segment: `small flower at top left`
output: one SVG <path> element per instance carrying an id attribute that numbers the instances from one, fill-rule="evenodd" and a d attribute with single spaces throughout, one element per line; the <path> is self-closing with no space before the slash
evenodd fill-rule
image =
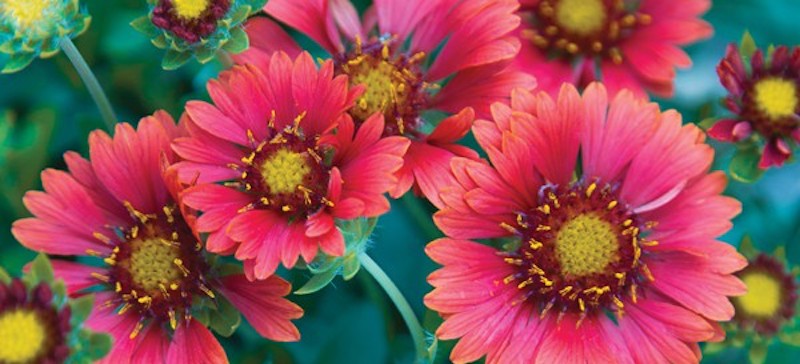
<path id="1" fill-rule="evenodd" d="M 78 0 L 4 0 L 0 5 L 0 64 L 3 73 L 10 73 L 20 71 L 28 65 L 38 56 L 42 58 L 50 57 L 58 53 L 60 40 L 64 37 L 74 38 L 82 33 L 88 28 L 91 18 L 85 10 L 80 5 Z"/>
<path id="2" fill-rule="evenodd" d="M 94 310 L 86 322 L 89 328 L 110 334 L 115 342 L 106 362 L 129 361 L 134 358 L 149 362 L 190 363 L 228 363 L 227 356 L 211 330 L 222 336 L 231 336 L 241 322 L 240 311 L 261 335 L 274 341 L 297 341 L 301 335 L 291 320 L 302 317 L 303 309 L 283 297 L 291 291 L 290 284 L 276 275 L 259 282 L 249 282 L 241 272 L 240 266 L 219 264 L 215 256 L 206 252 L 196 228 L 197 214 L 182 203 L 183 185 L 178 183 L 176 172 L 167 167 L 178 159 L 169 147 L 173 139 L 184 134 L 182 130 L 167 113 L 160 111 L 141 120 L 136 129 L 126 123 L 118 124 L 113 137 L 102 131 L 94 131 L 89 138 L 90 156 L 88 160 L 73 152 L 67 152 L 64 156 L 69 172 L 49 169 L 41 173 L 45 192 L 29 191 L 23 201 L 34 217 L 14 222 L 12 233 L 28 249 L 55 255 L 85 257 L 76 262 L 53 260 L 55 276 L 64 280 L 69 294 L 76 297 L 93 292 L 96 298 Z"/>

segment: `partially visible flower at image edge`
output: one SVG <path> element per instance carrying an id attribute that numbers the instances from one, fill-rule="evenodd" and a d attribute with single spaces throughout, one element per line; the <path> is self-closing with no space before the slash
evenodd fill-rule
<path id="1" fill-rule="evenodd" d="M 425 252 L 442 267 L 427 277 L 434 290 L 425 297 L 425 304 L 445 319 L 436 332 L 438 339 L 459 339 L 450 356 L 455 363 L 474 361 L 485 355 L 487 363 L 621 362 L 626 363 L 673 362 L 698 362 L 701 356 L 698 342 L 723 340 L 724 333 L 717 321 L 728 321 L 735 313 L 729 297 L 745 294 L 745 285 L 733 274 L 747 264 L 733 247 L 716 239 L 732 227 L 731 218 L 742 210 L 739 201 L 721 195 L 727 183 L 723 172 L 709 172 L 714 153 L 701 130 L 692 124 L 682 125 L 682 116 L 673 110 L 661 112 L 656 104 L 635 98 L 631 92 L 621 91 L 610 103 L 604 86 L 593 83 L 580 95 L 572 85 L 564 85 L 555 100 L 544 91 L 534 95 L 521 89 L 513 92 L 510 105 L 494 104 L 492 121 L 476 120 L 472 130 L 492 164 L 456 157 L 451 166 L 458 183 L 440 193 L 447 206 L 434 215 L 435 223 L 448 236 L 429 243 Z M 502 249 L 478 243 L 473 239 L 502 239 Z"/>
<path id="2" fill-rule="evenodd" d="M 243 28 L 243 23 L 250 15 L 261 10 L 266 0 L 148 0 L 150 7 L 148 14 L 134 20 L 131 24 L 136 30 L 146 35 L 156 47 L 167 50 L 162 62 L 162 67 L 169 70 L 180 67 L 193 57 L 200 63 L 206 63 L 222 52 L 233 54 L 240 53 L 249 47 L 248 37 Z"/>
<path id="3" fill-rule="evenodd" d="M 28 265 L 26 271 L 21 278 L 12 278 L 0 267 L 0 344 L 0 363 L 90 363 L 101 358 L 107 354 L 111 346 L 111 338 L 104 333 L 95 333 L 84 327 L 84 322 L 92 309 L 93 297 L 89 295 L 78 299 L 69 299 L 63 281 L 55 279 L 51 265 L 46 256 L 41 255 Z"/>
<path id="4" fill-rule="evenodd" d="M 594 81 L 603 81 L 612 96 L 624 88 L 641 97 L 646 97 L 648 92 L 661 97 L 673 96 L 676 68 L 691 67 L 692 61 L 681 47 L 711 36 L 713 31 L 710 24 L 700 18 L 711 6 L 711 0 L 521 0 L 520 14 L 524 23 L 517 32 L 523 45 L 513 67 L 533 74 L 539 83 L 539 88 L 556 95 L 562 83 L 575 84 L 579 89 Z"/>
<path id="5" fill-rule="evenodd" d="M 746 347 L 751 364 L 761 364 L 766 362 L 768 348 L 774 341 L 800 348 L 800 322 L 796 315 L 799 309 L 798 290 L 800 286 L 800 266 L 789 266 L 784 247 L 779 247 L 770 255 L 756 249 L 749 237 L 744 237 L 739 249 L 748 259 L 749 266 L 736 274 L 748 288 L 748 294 L 733 298 L 733 303 L 736 308 L 736 314 L 730 322 L 722 324 L 728 335 L 727 339 L 719 343 L 709 343 L 703 350 L 708 354 L 716 353 L 729 347 Z"/>
<path id="6" fill-rule="evenodd" d="M 755 143 L 762 149 L 757 167 L 761 169 L 782 166 L 792 155 L 793 149 L 800 141 L 800 47 L 777 46 L 767 55 L 760 49 L 756 49 L 750 54 L 742 54 L 740 47 L 734 44 L 729 44 L 725 56 L 718 65 L 717 72 L 721 83 L 729 92 L 723 102 L 733 115 L 717 121 L 708 131 L 709 136 L 721 141 L 740 144 Z"/>
<path id="7" fill-rule="evenodd" d="M 261 336 L 276 341 L 298 341 L 301 334 L 291 321 L 304 315 L 301 308 L 284 297 L 291 291 L 291 284 L 276 275 L 258 282 L 250 282 L 241 272 L 241 267 L 224 265 L 203 249 L 204 243 L 197 231 L 197 213 L 183 203 L 184 186 L 178 182 L 176 171 L 167 168 L 178 159 L 170 147 L 173 139 L 186 133 L 167 113 L 160 111 L 141 120 L 136 129 L 126 123 L 117 124 L 113 138 L 99 129 L 89 136 L 89 160 L 74 152 L 66 152 L 64 158 L 69 172 L 47 169 L 41 175 L 44 192 L 29 190 L 23 201 L 34 217 L 21 219 L 12 224 L 12 233 L 24 247 L 51 255 L 84 257 L 80 263 L 59 259 L 53 261 L 55 276 L 65 281 L 68 293 L 76 298 L 92 292 L 96 298 L 94 310 L 87 320 L 87 327 L 109 333 L 114 339 L 114 346 L 102 363 L 129 362 L 133 357 L 145 362 L 192 363 L 226 363 L 227 355 L 209 328 L 223 336 L 231 336 L 241 321 L 240 312 Z"/>
<path id="8" fill-rule="evenodd" d="M 197 101 L 187 103 L 184 117 L 190 136 L 177 139 L 172 147 L 185 160 L 175 165 L 183 181 L 196 181 L 197 185 L 187 190 L 185 201 L 189 206 L 203 212 L 198 221 L 199 232 L 210 233 L 207 244 L 208 251 L 233 256 L 244 263 L 244 271 L 250 279 L 263 279 L 272 275 L 280 264 L 288 268 L 294 267 L 300 257 L 310 264 L 320 251 L 332 256 L 342 256 L 345 251 L 345 238 L 335 222 L 363 217 L 376 217 L 387 212 L 391 206 L 385 194 L 397 181 L 394 174 L 402 165 L 410 141 L 399 137 L 383 137 L 384 116 L 376 112 L 357 129 L 347 111 L 363 91 L 361 87 L 349 88 L 347 76 L 334 76 L 333 61 L 327 60 L 319 68 L 305 51 L 292 60 L 286 53 L 277 52 L 260 65 L 235 66 L 207 84 L 213 104 Z"/>
<path id="9" fill-rule="evenodd" d="M 362 85 L 366 88 L 349 112 L 358 127 L 375 112 L 381 112 L 385 119 L 385 135 L 400 136 L 411 141 L 402 169 L 397 172 L 399 182 L 389 193 L 394 199 L 411 190 L 426 197 L 433 205 L 441 205 L 437 192 L 438 186 L 451 184 L 447 171 L 450 159 L 455 156 L 478 158 L 473 150 L 457 143 L 468 133 L 474 115 L 485 118 L 492 102 L 506 100 L 514 87 L 535 88 L 535 80 L 529 74 L 508 70 L 508 65 L 519 49 L 519 41 L 512 32 L 519 24 L 519 17 L 514 14 L 519 5 L 516 0 L 378 0 L 361 15 L 350 0 L 270 0 L 264 8 L 265 13 L 311 38 L 330 54 L 335 63 L 335 75 L 348 75 L 351 86 Z M 283 51 L 294 57 L 302 48 L 280 25 L 267 18 L 253 17 L 245 26 L 254 46 L 233 59 L 240 63 L 263 64 L 269 54 L 277 50 Z"/>
<path id="10" fill-rule="evenodd" d="M 37 57 L 46 58 L 55 55 L 60 49 L 60 39 L 64 37 L 75 38 L 88 28 L 91 18 L 80 5 L 78 0 L 3 0 L 0 4 L 0 63 L 3 73 L 9 73 L 21 70 L 31 63 Z M 8 58 L 3 61 L 3 56 Z"/>

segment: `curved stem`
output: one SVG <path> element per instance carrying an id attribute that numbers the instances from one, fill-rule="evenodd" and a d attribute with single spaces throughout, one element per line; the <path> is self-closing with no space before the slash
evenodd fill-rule
<path id="1" fill-rule="evenodd" d="M 420 323 L 408 302 L 393 282 L 379 266 L 365 253 L 361 253 L 358 257 L 361 264 L 373 277 L 384 290 L 397 308 L 405 322 L 409 330 L 413 340 L 417 354 L 418 362 L 427 357 L 427 347 L 425 339 L 424 331 Z"/>
<path id="2" fill-rule="evenodd" d="M 86 86 L 91 96 L 95 102 L 109 131 L 113 131 L 116 120 L 113 109 L 107 97 L 93 73 L 84 59 L 69 37 L 63 37 L 60 42 L 60 46 L 73 65 L 82 80 Z"/>

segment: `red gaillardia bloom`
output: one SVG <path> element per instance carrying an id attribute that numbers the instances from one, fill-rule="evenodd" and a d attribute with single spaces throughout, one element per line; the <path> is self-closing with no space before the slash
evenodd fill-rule
<path id="1" fill-rule="evenodd" d="M 544 91 L 535 96 L 519 89 L 512 94 L 511 106 L 493 104 L 494 121 L 476 120 L 472 131 L 494 165 L 456 157 L 451 164 L 458 184 L 440 193 L 446 207 L 434 215 L 436 223 L 448 237 L 431 242 L 425 252 L 444 267 L 432 273 L 427 280 L 436 288 L 424 298 L 426 305 L 446 318 L 435 334 L 443 340 L 460 338 L 450 356 L 454 362 L 474 361 L 486 354 L 488 363 L 636 362 L 698 362 L 700 341 L 720 341 L 724 335 L 716 321 L 730 320 L 735 311 L 727 296 L 744 294 L 745 286 L 732 274 L 747 264 L 733 247 L 715 239 L 732 226 L 730 219 L 740 211 L 739 201 L 720 195 L 727 182 L 722 172 L 708 173 L 714 150 L 704 143 L 704 132 L 692 125 L 681 126 L 681 116 L 675 111 L 660 112 L 656 104 L 633 98 L 633 94 L 623 90 L 609 104 L 604 86 L 590 83 L 582 98 L 572 85 L 564 85 L 555 101 Z M 465 239 L 502 239 L 502 250 Z"/>
<path id="2" fill-rule="evenodd" d="M 648 91 L 656 95 L 668 97 L 672 96 L 675 67 L 689 67 L 692 60 L 678 47 L 711 36 L 712 27 L 698 17 L 711 7 L 711 0 L 682 0 L 672 1 L 650 0 L 523 0 L 520 13 L 524 22 L 519 32 L 523 44 L 514 66 L 536 76 L 540 88 L 553 94 L 557 93 L 562 83 L 571 83 L 583 87 L 594 80 L 602 80 L 612 95 L 624 88 L 643 98 Z"/>
<path id="3" fill-rule="evenodd" d="M 361 88 L 349 89 L 347 76 L 334 76 L 334 63 L 327 60 L 318 71 L 308 52 L 302 54 L 293 62 L 284 52 L 277 52 L 260 68 L 253 65 L 237 66 L 209 83 L 208 89 L 215 105 L 202 102 L 189 102 L 186 107 L 186 123 L 191 137 L 177 139 L 173 149 L 187 160 L 176 164 L 183 179 L 197 181 L 198 185 L 187 190 L 185 201 L 188 205 L 204 212 L 198 221 L 198 231 L 211 233 L 206 247 L 213 252 L 232 254 L 243 262 L 248 278 L 266 279 L 274 272 L 280 262 L 291 269 L 301 255 L 306 262 L 312 262 L 320 247 L 327 254 L 341 256 L 345 248 L 342 233 L 335 227 L 334 220 L 377 216 L 389 210 L 389 202 L 383 195 L 397 182 L 394 173 L 402 166 L 402 157 L 408 147 L 408 140 L 398 137 L 380 138 L 384 127 L 382 114 L 376 114 L 366 120 L 356 133 L 354 123 L 346 112 L 361 92 Z"/>
<path id="4" fill-rule="evenodd" d="M 398 135 L 412 140 L 403 168 L 398 172 L 399 182 L 391 192 L 393 197 L 399 197 L 413 187 L 439 206 L 437 186 L 451 184 L 447 180 L 450 159 L 455 155 L 477 159 L 475 152 L 455 143 L 468 133 L 473 115 L 487 116 L 490 103 L 506 99 L 513 87 L 534 88 L 535 82 L 528 74 L 508 70 L 507 66 L 519 49 L 519 42 L 511 33 L 521 22 L 514 12 L 519 6 L 516 0 L 377 0 L 361 19 L 350 0 L 270 0 L 264 9 L 267 14 L 307 35 L 328 51 L 335 62 L 335 73 L 348 75 L 350 84 L 366 86 L 350 113 L 358 128 L 374 112 L 382 112 L 386 121 L 384 135 Z M 239 62 L 263 63 L 264 55 L 281 49 L 292 55 L 300 52 L 300 46 L 276 24 L 265 18 L 253 18 L 245 26 L 253 45 L 250 50 L 234 58 Z M 432 128 L 429 111 L 434 110 L 453 115 Z"/>
<path id="5" fill-rule="evenodd" d="M 249 282 L 243 274 L 222 275 L 207 257 L 195 226 L 197 217 L 181 200 L 182 191 L 175 172 L 165 168 L 177 159 L 170 148 L 171 142 L 181 131 L 167 113 L 158 112 L 153 116 L 142 119 L 136 131 L 128 124 L 117 124 L 114 139 L 101 131 L 94 131 L 89 138 L 90 161 L 73 152 L 65 153 L 65 160 L 70 172 L 47 170 L 41 174 L 45 192 L 27 192 L 24 203 L 34 216 L 14 222 L 12 233 L 23 245 L 33 250 L 58 255 L 100 257 L 104 266 L 93 266 L 65 261 L 53 261 L 56 276 L 64 280 L 71 295 L 95 293 L 95 308 L 86 325 L 93 330 L 110 333 L 115 341 L 112 351 L 104 360 L 109 363 L 127 362 L 135 358 L 144 362 L 195 363 L 227 363 L 226 355 L 219 343 L 200 320 L 208 320 L 209 307 L 233 306 L 243 314 L 262 336 L 278 341 L 297 341 L 300 333 L 290 320 L 302 316 L 302 309 L 284 298 L 291 290 L 289 283 L 276 276 L 264 281 Z"/>
<path id="6" fill-rule="evenodd" d="M 711 137 L 725 142 L 740 142 L 756 135 L 764 141 L 765 145 L 758 167 L 764 169 L 774 166 L 781 166 L 792 154 L 792 145 L 800 142 L 800 47 L 789 48 L 785 46 L 777 47 L 767 61 L 761 50 L 756 50 L 750 58 L 750 66 L 746 66 L 739 49 L 735 44 L 731 44 L 717 69 L 721 83 L 730 93 L 725 100 L 725 105 L 736 116 L 718 121 L 708 132 Z"/>

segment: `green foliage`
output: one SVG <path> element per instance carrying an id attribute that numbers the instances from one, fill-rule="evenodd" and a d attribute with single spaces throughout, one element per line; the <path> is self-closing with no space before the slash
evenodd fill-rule
<path id="1" fill-rule="evenodd" d="M 758 167 L 758 164 L 761 157 L 761 152 L 755 145 L 750 145 L 750 146 L 739 148 L 734 155 L 729 167 L 730 175 L 741 182 L 752 183 L 756 181 L 764 174 L 764 170 Z"/>

